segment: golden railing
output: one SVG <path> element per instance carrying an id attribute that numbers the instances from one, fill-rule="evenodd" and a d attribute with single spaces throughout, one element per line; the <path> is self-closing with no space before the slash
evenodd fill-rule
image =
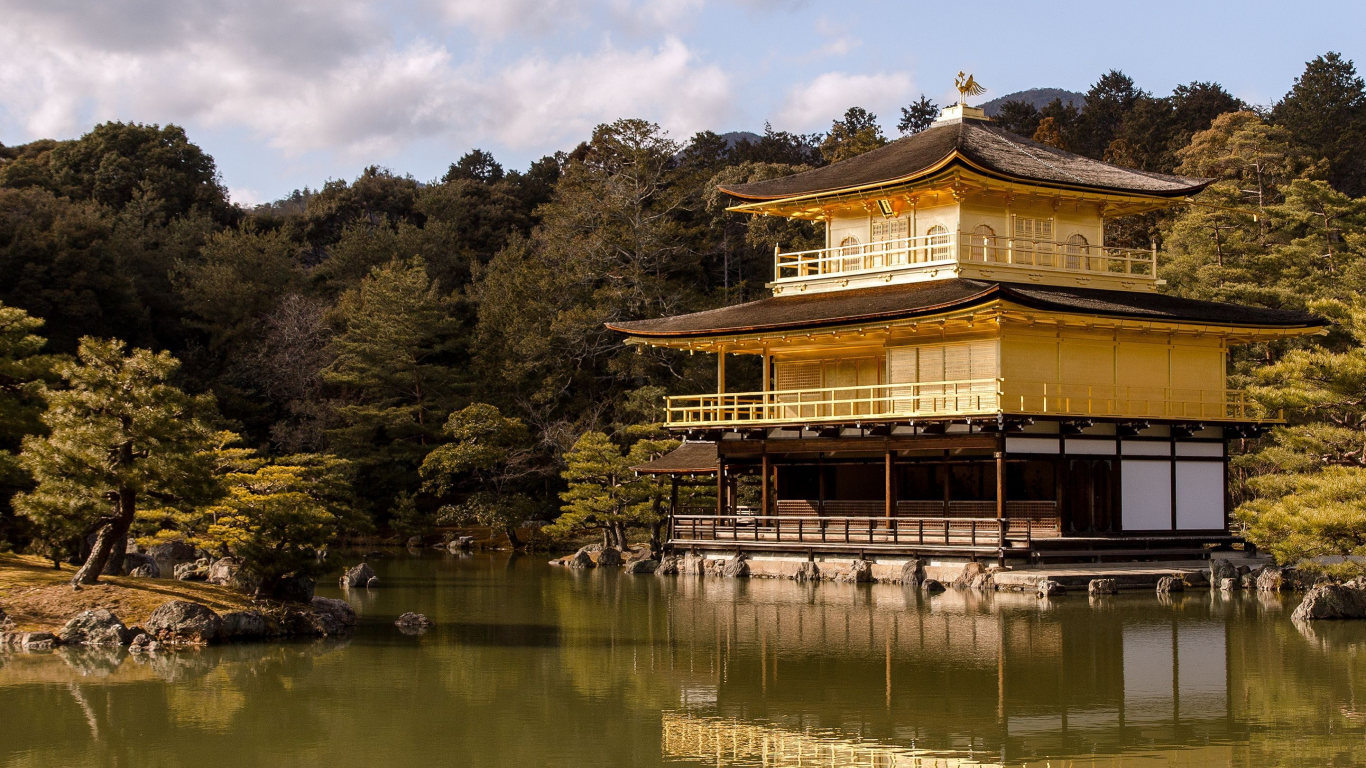
<path id="1" fill-rule="evenodd" d="M 809 389 L 676 396 L 666 397 L 666 425 L 672 427 L 735 427 L 764 425 L 838 423 L 876 419 L 945 417 L 1010 413 L 1221 421 L 1256 419 L 1244 391 L 1227 389 L 1191 389 L 1019 382 L 996 379 L 967 380 L 817 388 Z"/>
<path id="2" fill-rule="evenodd" d="M 1030 269 L 1078 273 L 1098 273 L 1156 279 L 1156 249 L 1145 250 L 1052 241 L 945 232 L 941 234 L 912 237 L 794 252 L 781 252 L 775 247 L 775 280 L 780 281 L 853 274 L 904 267 L 936 267 L 956 262 L 1025 267 Z"/>

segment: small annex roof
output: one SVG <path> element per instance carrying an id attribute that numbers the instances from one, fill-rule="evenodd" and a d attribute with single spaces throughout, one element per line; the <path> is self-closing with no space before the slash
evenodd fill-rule
<path id="1" fill-rule="evenodd" d="M 1010 283 L 957 278 L 880 287 L 772 297 L 738 305 L 670 317 L 608 324 L 608 328 L 637 337 L 650 338 L 728 336 L 743 333 L 791 331 L 930 316 L 1004 300 L 1033 309 L 1156 322 L 1172 322 L 1228 327 L 1284 329 L 1307 329 L 1325 326 L 1329 321 L 1304 311 L 1243 306 L 1154 293 Z"/>
<path id="2" fill-rule="evenodd" d="M 809 171 L 775 179 L 720 187 L 722 192 L 745 201 L 757 202 L 838 193 L 905 183 L 956 161 L 988 174 L 1052 186 L 1162 197 L 1179 197 L 1199 192 L 1213 180 L 1152 173 L 1101 162 L 1027 139 L 984 120 L 965 118 L 935 126 L 852 158 Z"/>
<path id="3" fill-rule="evenodd" d="M 669 453 L 646 464 L 630 468 L 640 474 L 671 475 L 695 475 L 716 474 L 718 466 L 718 455 L 716 443 L 711 442 L 700 442 L 686 441 Z"/>

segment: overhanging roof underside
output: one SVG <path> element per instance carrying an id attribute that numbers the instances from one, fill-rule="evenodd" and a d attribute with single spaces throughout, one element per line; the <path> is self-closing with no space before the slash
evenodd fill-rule
<path id="1" fill-rule="evenodd" d="M 725 336 L 744 333 L 793 331 L 931 316 L 972 308 L 995 301 L 1006 301 L 1036 310 L 1156 322 L 1191 324 L 1222 327 L 1280 329 L 1315 328 L 1327 325 L 1326 319 L 1298 310 L 1273 309 L 1197 300 L 1169 295 L 1138 292 L 1005 283 L 956 278 L 945 280 L 872 288 L 772 297 L 744 304 L 671 317 L 609 324 L 609 328 L 637 337 L 648 338 Z"/>
<path id="2" fill-rule="evenodd" d="M 721 187 L 722 192 L 747 201 L 766 201 L 833 193 L 904 182 L 938 168 L 956 157 L 979 169 L 1009 178 L 1057 186 L 1158 197 L 1179 197 L 1196 193 L 1209 184 L 1211 180 L 1159 174 L 1111 165 L 1023 138 L 983 120 L 967 119 L 958 122 L 937 126 L 849 159 L 817 169 L 785 177 L 739 185 Z"/>
<path id="3" fill-rule="evenodd" d="M 635 472 L 643 474 L 692 475 L 707 474 L 716 474 L 718 466 L 718 456 L 717 447 L 714 442 L 694 442 L 686 441 L 674 450 L 649 463 L 630 468 Z"/>

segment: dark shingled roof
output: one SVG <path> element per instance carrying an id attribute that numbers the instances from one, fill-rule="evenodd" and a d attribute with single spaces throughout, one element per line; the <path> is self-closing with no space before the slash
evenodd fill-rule
<path id="1" fill-rule="evenodd" d="M 973 307 L 998 299 L 1014 302 L 1034 309 L 1143 320 L 1192 323 L 1226 327 L 1309 328 L 1327 325 L 1328 321 L 1307 312 L 1242 306 L 1147 292 L 1044 286 L 956 278 L 918 283 L 767 298 L 748 303 L 672 317 L 608 324 L 610 329 L 641 337 L 700 337 L 764 331 L 795 330 L 928 316 Z"/>
<path id="2" fill-rule="evenodd" d="M 970 118 L 933 127 L 858 156 L 823 167 L 786 177 L 720 188 L 724 193 L 749 201 L 774 200 L 906 181 L 952 156 L 955 152 L 974 165 L 1003 176 L 1060 186 L 1176 198 L 1198 192 L 1213 180 L 1166 175 L 1125 168 L 1097 161 L 1023 138 L 985 121 Z"/>
<path id="3" fill-rule="evenodd" d="M 647 464 L 631 467 L 633 471 L 643 474 L 713 474 L 717 471 L 718 455 L 716 444 L 711 442 L 690 442 L 686 441 L 673 451 Z"/>

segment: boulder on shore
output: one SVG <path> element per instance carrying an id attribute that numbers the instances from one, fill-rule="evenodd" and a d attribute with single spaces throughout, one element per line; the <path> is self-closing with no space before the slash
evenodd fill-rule
<path id="1" fill-rule="evenodd" d="M 343 634 L 356 625 L 357 619 L 354 609 L 346 602 L 342 600 L 319 597 L 314 597 L 310 603 L 315 619 L 315 623 L 320 633 L 326 636 L 334 636 Z"/>
<path id="2" fill-rule="evenodd" d="M 0 632 L 0 647 L 17 649 L 27 651 L 49 651 L 61 644 L 60 638 L 49 632 Z"/>
<path id="3" fill-rule="evenodd" d="M 813 561 L 808 561 L 800 564 L 792 577 L 793 580 L 799 582 L 814 582 L 818 581 L 822 578 L 820 570 L 817 564 Z"/>
<path id="4" fill-rule="evenodd" d="M 376 575 L 372 568 L 366 563 L 362 563 L 347 570 L 339 580 L 340 586 L 344 588 L 353 588 L 366 586 L 371 578 L 374 578 Z"/>
<path id="5" fill-rule="evenodd" d="M 679 566 L 679 574 L 687 576 L 702 576 L 706 574 L 707 560 L 705 556 L 690 553 L 683 556 Z"/>
<path id="6" fill-rule="evenodd" d="M 1279 592 L 1285 590 L 1288 584 L 1283 574 L 1282 569 L 1272 566 L 1268 566 L 1262 570 L 1261 574 L 1256 578 L 1256 589 L 1260 592 Z"/>
<path id="7" fill-rule="evenodd" d="M 575 569 L 583 569 L 592 568 L 596 565 L 590 555 L 585 550 L 581 549 L 564 561 L 564 566 Z"/>
<path id="8" fill-rule="evenodd" d="M 101 608 L 82 612 L 71 618 L 59 632 L 58 636 L 64 644 L 97 646 L 106 645 L 127 645 L 135 635 L 111 611 Z"/>
<path id="9" fill-rule="evenodd" d="M 612 547 L 605 547 L 599 553 L 596 561 L 597 567 L 615 567 L 622 565 L 622 558 L 620 550 Z"/>
<path id="10" fill-rule="evenodd" d="M 421 634 L 434 625 L 434 622 L 423 614 L 412 612 L 406 612 L 399 616 L 395 623 L 399 630 L 405 634 Z"/>
<path id="11" fill-rule="evenodd" d="M 1303 621 L 1337 619 L 1366 619 L 1366 581 L 1357 579 L 1344 583 L 1321 583 L 1311 588 L 1292 615 L 1294 621 Z"/>
<path id="12" fill-rule="evenodd" d="M 217 639 L 222 631 L 222 619 L 217 613 L 203 605 L 187 601 L 176 600 L 164 604 L 155 609 L 147 621 L 145 627 L 146 633 L 162 643 L 207 644 Z"/>
<path id="13" fill-rule="evenodd" d="M 1219 581 L 1218 584 L 1220 591 L 1230 593 L 1238 590 L 1240 586 L 1239 580 L 1235 578 L 1224 578 Z"/>
<path id="14" fill-rule="evenodd" d="M 183 541 L 177 540 L 164 542 L 152 546 L 147 550 L 146 554 L 157 560 L 172 560 L 179 561 L 196 559 L 196 549 L 191 545 Z"/>
<path id="15" fill-rule="evenodd" d="M 218 559 L 209 565 L 206 575 L 206 581 L 211 584 L 227 586 L 232 584 L 241 566 L 240 560 L 230 556 Z"/>
<path id="16" fill-rule="evenodd" d="M 225 640 L 244 640 L 261 638 L 267 634 L 267 619 L 261 612 L 251 610 L 230 612 L 222 615 L 220 637 Z"/>
<path id="17" fill-rule="evenodd" d="M 951 586 L 957 589 L 966 589 L 971 588 L 974 581 L 977 577 L 985 572 L 983 564 L 975 562 L 970 562 L 964 565 L 963 569 L 957 577 L 951 582 Z"/>
<path id="18" fill-rule="evenodd" d="M 680 558 L 676 555 L 671 554 L 663 556 L 654 572 L 657 576 L 674 575 L 678 575 L 680 563 Z"/>
<path id="19" fill-rule="evenodd" d="M 271 598 L 287 602 L 309 604 L 313 598 L 316 585 L 313 579 L 299 575 L 295 575 L 282 578 L 271 588 Z M 239 572 L 239 581 L 241 573 Z"/>
<path id="20" fill-rule="evenodd" d="M 1174 592 L 1183 592 L 1185 588 L 1185 583 L 1178 574 L 1171 576 L 1164 576 L 1159 578 L 1156 585 L 1156 592 L 1159 594 L 1168 594 Z"/>
<path id="21" fill-rule="evenodd" d="M 174 566 L 173 573 L 175 579 L 183 581 L 203 581 L 207 580 L 210 562 L 207 558 L 202 558 L 193 562 L 181 563 Z"/>
<path id="22" fill-rule="evenodd" d="M 625 572 L 629 574 L 651 574 L 656 573 L 661 566 L 661 562 L 653 559 L 637 559 L 628 563 L 625 568 Z"/>
<path id="23" fill-rule="evenodd" d="M 0 609 L 0 632 L 5 632 L 9 631 L 13 628 L 14 624 L 13 620 L 9 618 L 3 609 Z"/>
<path id="24" fill-rule="evenodd" d="M 1224 579 L 1238 578 L 1238 573 L 1237 569 L 1228 559 L 1215 557 L 1210 560 L 1209 577 L 1211 585 L 1220 585 Z"/>
<path id="25" fill-rule="evenodd" d="M 127 552 L 124 556 L 124 574 L 133 577 L 156 578 L 161 577 L 161 569 L 156 560 L 151 556 L 135 552 Z"/>

